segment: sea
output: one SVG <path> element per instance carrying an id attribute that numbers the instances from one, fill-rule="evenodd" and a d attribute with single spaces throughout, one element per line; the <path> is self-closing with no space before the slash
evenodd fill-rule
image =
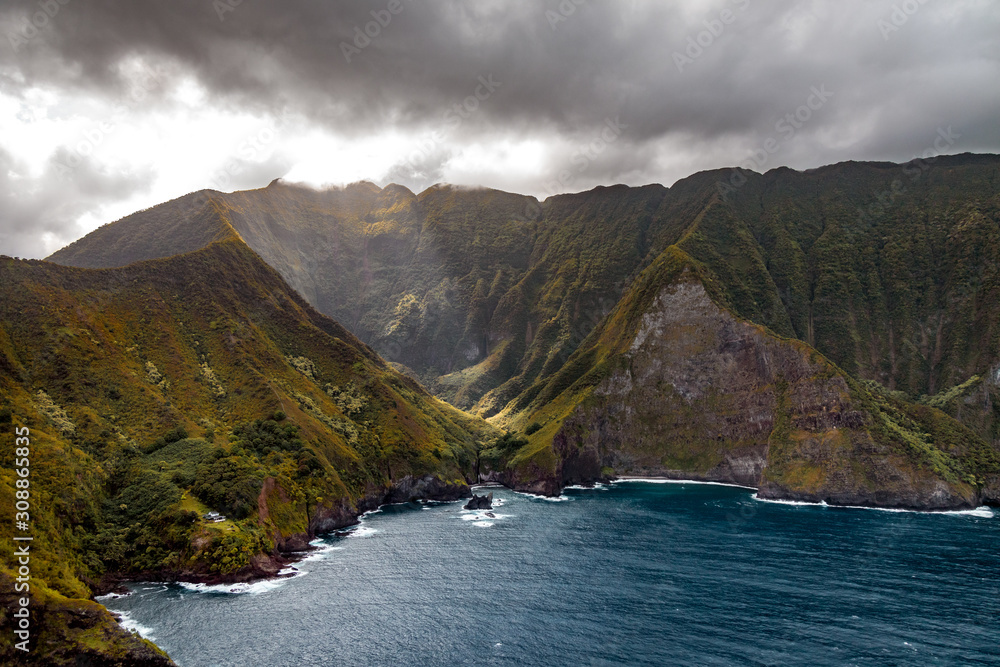
<path id="1" fill-rule="evenodd" d="M 922 513 L 757 500 L 753 489 L 701 483 L 628 480 L 591 488 L 568 488 L 559 498 L 544 498 L 493 487 L 494 510 L 463 511 L 461 503 L 413 503 L 387 506 L 368 514 L 352 530 L 315 540 L 313 551 L 285 571 L 284 578 L 247 584 L 214 586 L 149 582 L 131 585 L 130 593 L 99 598 L 127 628 L 157 643 L 182 667 L 237 666 L 624 665 L 857 666 L 1000 665 L 1000 513 L 988 508 L 948 513 Z"/>

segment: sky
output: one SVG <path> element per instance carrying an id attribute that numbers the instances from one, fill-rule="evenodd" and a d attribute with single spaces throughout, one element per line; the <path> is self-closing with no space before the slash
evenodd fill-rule
<path id="1" fill-rule="evenodd" d="M 668 185 L 699 170 L 740 166 L 762 172 L 779 166 L 806 169 L 846 160 L 905 160 L 942 153 L 1000 152 L 1000 3 L 989 0 L 457 0 L 282 0 L 0 0 L 0 255 L 41 258 L 96 228 L 136 211 L 205 187 L 225 191 L 262 187 L 277 177 L 324 187 L 370 179 L 381 187 L 395 181 L 417 192 L 437 182 L 490 187 L 542 197 L 618 183 Z"/>

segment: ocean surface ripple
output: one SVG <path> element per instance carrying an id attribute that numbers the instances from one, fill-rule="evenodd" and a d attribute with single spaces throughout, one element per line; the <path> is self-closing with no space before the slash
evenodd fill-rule
<path id="1" fill-rule="evenodd" d="M 1000 665 L 1000 517 L 988 509 L 946 515 L 759 502 L 748 489 L 688 483 L 654 484 L 628 480 L 596 489 L 568 488 L 561 503 L 492 488 L 501 505 L 491 512 L 462 510 L 461 502 L 393 505 L 368 515 L 351 535 L 316 540 L 317 551 L 288 571 L 296 576 L 244 586 L 135 584 L 130 595 L 105 597 L 101 602 L 124 615 L 124 626 L 155 639 L 182 667 L 342 665 L 847 665 Z"/>

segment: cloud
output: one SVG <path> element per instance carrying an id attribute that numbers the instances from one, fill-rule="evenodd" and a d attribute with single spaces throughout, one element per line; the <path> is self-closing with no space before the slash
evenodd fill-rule
<path id="1" fill-rule="evenodd" d="M 303 160 L 322 165 L 292 145 L 304 136 L 326 135 L 319 144 L 338 149 L 329 159 L 346 180 L 398 181 L 416 190 L 440 179 L 499 187 L 518 187 L 527 194 L 546 195 L 552 186 L 578 190 L 600 183 L 671 182 L 698 170 L 744 163 L 771 137 L 782 142 L 763 169 L 783 164 L 802 169 L 845 159 L 908 159 L 926 148 L 939 128 L 951 126 L 961 137 L 953 150 L 1000 150 L 1000 88 L 1000 4 L 985 0 L 945 3 L 922 0 L 784 0 L 694 0 L 672 3 L 644 0 L 448 0 L 431 3 L 402 0 L 332 3 L 321 0 L 290 0 L 280 3 L 227 0 L 104 0 L 90 3 L 69 0 L 29 39 L 23 29 L 39 5 L 27 2 L 0 10 L 0 35 L 20 34 L 24 41 L 0 45 L 0 95 L 22 100 L 43 89 L 69 101 L 59 112 L 68 117 L 87 116 L 86 99 L 97 109 L 129 94 L 139 67 L 156 69 L 157 81 L 132 118 L 141 128 L 149 117 L 176 117 L 176 132 L 195 131 L 205 116 L 273 118 L 291 110 L 300 121 L 270 149 L 291 164 L 263 156 L 232 182 L 244 188 L 262 184 Z M 833 94 L 787 137 L 780 124 L 804 106 L 817 86 Z M 605 149 L 583 153 L 611 121 L 628 127 Z M 184 166 L 160 160 L 155 168 L 159 184 Z M 228 156 L 198 154 L 190 162 L 215 164 Z M 185 86 L 199 90 L 199 96 L 184 96 Z"/>
<path id="2" fill-rule="evenodd" d="M 82 217 L 99 215 L 109 203 L 128 198 L 148 188 L 154 175 L 148 170 L 136 173 L 116 172 L 92 163 L 87 163 L 76 169 L 69 170 L 64 166 L 70 156 L 63 151 L 51 157 L 40 175 L 30 176 L 24 164 L 20 163 L 8 152 L 0 148 L 0 253 L 12 256 L 38 257 L 47 255 L 80 236 L 81 230 L 77 223 Z"/>

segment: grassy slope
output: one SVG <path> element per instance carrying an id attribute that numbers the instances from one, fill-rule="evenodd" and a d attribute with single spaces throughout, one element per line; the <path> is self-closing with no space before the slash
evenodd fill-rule
<path id="1" fill-rule="evenodd" d="M 810 344 L 848 373 L 938 405 L 992 442 L 1000 442 L 1000 386 L 995 378 L 1000 359 L 999 295 L 1000 224 L 997 156 L 940 157 L 932 164 L 845 163 L 806 172 L 778 169 L 763 175 L 745 172 L 746 184 L 721 196 L 719 184 L 732 176 L 728 170 L 700 173 L 667 188 L 607 188 L 550 198 L 539 206 L 532 199 L 493 191 L 435 187 L 418 196 L 403 188 L 358 184 L 339 191 L 319 192 L 277 184 L 247 193 L 211 194 L 216 215 L 232 226 L 318 308 L 336 317 L 390 360 L 403 363 L 444 398 L 485 415 L 498 414 L 513 399 L 518 406 L 560 371 L 643 268 L 673 243 L 708 269 L 717 286 L 714 296 L 737 316 Z M 79 242 L 99 254 L 98 237 Z M 981 383 L 971 388 L 966 382 L 978 375 Z"/>
<path id="2" fill-rule="evenodd" d="M 556 374 L 536 383 L 509 405 L 499 418 L 516 431 L 524 431 L 528 444 L 504 461 L 510 478 L 517 484 L 541 475 L 569 482 L 564 465 L 579 454 L 567 441 L 583 448 L 598 427 L 606 430 L 596 444 L 614 449 L 612 458 L 655 461 L 669 470 L 708 475 L 731 454 L 757 444 L 765 447 L 767 463 L 762 480 L 780 494 L 813 499 L 843 497 L 843 489 L 833 488 L 835 480 L 848 479 L 851 492 L 868 502 L 894 504 L 900 480 L 883 475 L 885 468 L 898 478 L 900 470 L 910 484 L 931 488 L 938 480 L 958 498 L 967 498 L 989 478 L 1000 474 L 1000 451 L 936 408 L 917 405 L 873 382 L 858 382 L 803 342 L 758 329 L 769 363 L 782 368 L 780 358 L 801 359 L 789 369 L 801 378 L 791 389 L 784 379 L 756 385 L 756 391 L 774 394 L 777 403 L 775 423 L 755 440 L 753 430 L 740 427 L 759 406 L 755 398 L 749 406 L 728 395 L 723 382 L 705 400 L 675 400 L 670 388 L 631 392 L 627 408 L 606 397 L 624 371 L 638 371 L 633 343 L 657 296 L 670 286 L 692 281 L 702 284 L 723 312 L 732 312 L 727 285 L 677 246 L 670 246 L 641 274 L 611 314 L 592 333 Z M 846 410 L 861 415 L 860 423 L 832 428 L 807 424 L 827 421 L 828 414 Z M 674 425 L 664 431 L 653 423 L 636 425 L 631 417 L 623 428 L 606 427 L 625 411 L 639 415 L 638 419 L 666 420 Z M 688 361 L 698 356 L 688 331 L 666 329 L 659 337 L 685 336 L 684 356 Z M 715 333 L 707 330 L 693 337 L 694 345 L 712 346 Z M 796 409 L 788 404 L 790 391 L 801 403 Z M 842 398 L 816 400 L 831 390 Z M 699 230 L 695 224 L 682 239 L 682 244 Z M 655 364 L 672 362 L 661 354 Z M 527 434 L 527 426 L 535 424 L 536 432 Z M 619 474 L 639 472 L 618 469 Z"/>
<path id="3" fill-rule="evenodd" d="M 359 503 L 385 494 L 391 482 L 407 476 L 435 475 L 448 484 L 463 486 L 474 465 L 478 438 L 490 437 L 493 430 L 480 420 L 453 409 L 386 365 L 375 353 L 338 324 L 314 311 L 241 241 L 230 239 L 189 254 L 107 270 L 74 269 L 37 261 L 0 260 L 0 417 L 4 452 L 12 452 L 13 425 L 31 428 L 35 551 L 32 568 L 39 603 L 49 600 L 53 619 L 64 618 L 64 605 L 77 605 L 104 576 L 163 572 L 167 576 L 243 576 L 268 565 L 259 558 L 313 526 L 344 520 Z M 0 508 L 13 515 L 13 462 L 6 454 L 0 472 Z M 248 425 L 281 411 L 287 415 L 263 441 L 253 441 Z M 211 507 L 236 515 L 220 525 L 202 522 L 199 514 Z M 4 572 L 10 573 L 12 551 L 8 540 L 3 545 Z M 70 629 L 52 628 L 88 642 Z M 189 437 L 171 436 L 181 426 Z"/>
<path id="4" fill-rule="evenodd" d="M 531 198 L 494 191 L 436 187 L 418 195 L 396 185 L 381 190 L 366 182 L 326 193 L 282 185 L 234 194 L 209 193 L 216 226 L 228 222 L 311 303 L 345 325 L 389 359 L 409 367 L 442 397 L 490 416 L 535 382 L 556 372 L 646 265 L 673 242 L 713 270 L 733 311 L 778 333 L 807 341 L 847 371 L 916 397 L 944 393 L 975 375 L 990 377 L 1000 358 L 998 318 L 998 158 L 964 155 L 939 158 L 932 164 L 845 163 L 803 173 L 781 168 L 762 175 L 744 172 L 747 182 L 721 199 L 719 185 L 732 175 L 725 170 L 697 174 L 670 187 L 608 188 L 550 198 L 540 205 Z M 109 264 L 186 249 L 205 231 L 161 234 L 155 222 L 186 216 L 183 198 L 113 224 L 52 257 L 60 262 Z M 948 408 L 985 436 L 998 440 L 993 383 L 981 392 L 988 400 Z M 127 227 L 141 233 L 128 235 L 149 247 L 124 251 L 115 236 Z M 681 241 L 696 219 L 700 225 Z"/>

